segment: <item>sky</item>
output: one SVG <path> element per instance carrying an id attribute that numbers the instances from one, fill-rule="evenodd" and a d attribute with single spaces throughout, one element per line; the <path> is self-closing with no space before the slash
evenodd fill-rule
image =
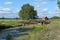
<path id="1" fill-rule="evenodd" d="M 60 16 L 60 9 L 59 9 L 57 4 L 57 0 L 51 0 L 53 1 L 49 0 L 0 0 L 0 17 L 11 18 L 15 18 L 20 16 L 18 15 L 20 10 L 21 10 L 21 7 L 25 4 L 29 4 L 33 6 L 34 6 L 34 10 L 37 10 L 37 15 L 40 17 L 45 17 L 43 16 L 51 17 L 56 16 Z"/>

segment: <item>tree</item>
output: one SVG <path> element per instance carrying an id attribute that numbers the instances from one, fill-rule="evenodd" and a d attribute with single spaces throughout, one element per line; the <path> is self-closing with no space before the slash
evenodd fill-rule
<path id="1" fill-rule="evenodd" d="M 37 14 L 36 10 L 34 10 L 34 7 L 28 4 L 26 4 L 22 6 L 22 8 L 19 13 L 20 18 L 25 19 L 35 19 L 37 17 L 34 17 L 38 15 Z"/>
<path id="2" fill-rule="evenodd" d="M 59 16 L 55 16 L 50 19 L 60 19 L 60 17 Z"/>
<path id="3" fill-rule="evenodd" d="M 57 1 L 57 3 L 60 10 L 60 0 Z"/>

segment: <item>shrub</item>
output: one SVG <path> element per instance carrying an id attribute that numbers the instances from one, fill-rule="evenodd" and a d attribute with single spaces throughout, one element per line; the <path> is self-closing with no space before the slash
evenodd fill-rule
<path id="1" fill-rule="evenodd" d="M 44 21 L 44 24 L 49 24 L 51 22 L 49 21 Z"/>
<path id="2" fill-rule="evenodd" d="M 9 34 L 6 36 L 6 40 L 13 40 L 13 36 Z"/>

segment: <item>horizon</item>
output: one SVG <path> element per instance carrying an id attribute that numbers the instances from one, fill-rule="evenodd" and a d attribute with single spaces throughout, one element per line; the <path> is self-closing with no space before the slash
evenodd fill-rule
<path id="1" fill-rule="evenodd" d="M 10 18 L 14 18 L 19 17 L 18 14 L 21 9 L 21 7 L 25 4 L 29 4 L 35 7 L 34 8 L 36 11 L 37 9 L 37 14 L 39 17 L 40 18 L 46 16 L 50 18 L 54 16 L 60 16 L 60 9 L 59 9 L 57 4 L 57 0 L 53 1 L 43 0 L 37 0 L 39 1 L 35 0 L 28 0 L 30 1 L 26 0 L 1 0 L 0 3 L 0 19 L 1 17 Z"/>

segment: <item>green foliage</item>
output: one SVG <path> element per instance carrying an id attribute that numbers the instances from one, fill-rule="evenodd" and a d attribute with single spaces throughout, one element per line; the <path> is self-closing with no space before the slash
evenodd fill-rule
<path id="1" fill-rule="evenodd" d="M 34 7 L 28 4 L 26 4 L 22 6 L 22 8 L 19 13 L 20 18 L 25 19 L 35 19 L 37 17 L 34 17 L 38 15 L 37 14 L 36 10 L 34 10 Z"/>
<path id="2" fill-rule="evenodd" d="M 42 22 L 45 24 L 50 24 L 50 21 L 48 20 Z"/>
<path id="3" fill-rule="evenodd" d="M 33 33 L 39 32 L 46 27 L 45 26 L 45 25 L 41 26 L 35 28 L 30 31 L 33 32 L 35 32 Z"/>
<path id="4" fill-rule="evenodd" d="M 60 17 L 56 16 L 55 16 L 50 19 L 60 19 Z"/>
<path id="5" fill-rule="evenodd" d="M 59 10 L 60 8 L 60 1 L 58 0 L 57 5 L 58 3 Z"/>
<path id="6" fill-rule="evenodd" d="M 13 39 L 12 35 L 8 34 L 6 37 L 6 40 L 13 40 Z"/>
<path id="7" fill-rule="evenodd" d="M 22 25 L 20 22 L 22 21 L 20 19 L 14 20 L 16 19 L 11 20 L 13 19 L 0 19 L 0 30 L 1 30 L 14 27 L 21 27 Z"/>

